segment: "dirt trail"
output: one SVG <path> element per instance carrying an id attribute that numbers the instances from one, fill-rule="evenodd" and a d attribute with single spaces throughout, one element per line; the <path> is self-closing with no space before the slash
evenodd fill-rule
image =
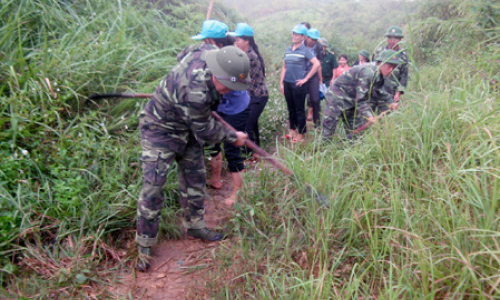
<path id="1" fill-rule="evenodd" d="M 122 279 L 124 284 L 116 288 L 116 295 L 128 299 L 130 294 L 134 299 L 160 299 L 165 300 L 184 299 L 188 298 L 190 286 L 197 282 L 196 286 L 201 288 L 205 286 L 206 279 L 202 278 L 199 272 L 195 272 L 196 268 L 205 266 L 211 262 L 211 252 L 217 250 L 221 243 L 206 243 L 196 239 L 185 238 L 178 240 L 161 240 L 158 245 L 152 249 L 153 260 L 150 269 L 147 273 L 135 272 L 135 279 L 133 270 L 127 269 L 122 270 Z M 231 194 L 233 187 L 231 177 L 228 172 L 223 172 L 223 187 L 218 190 L 210 188 L 207 190 L 210 196 L 205 203 L 206 207 L 205 218 L 208 228 L 213 228 L 222 225 L 223 220 L 231 216 L 233 209 L 224 204 L 224 199 Z"/>
<path id="2" fill-rule="evenodd" d="M 212 243 L 206 243 L 199 240 L 185 237 L 179 240 L 161 240 L 157 246 L 152 249 L 153 260 L 150 269 L 147 273 L 136 272 L 130 269 L 124 268 L 120 271 L 122 284 L 116 287 L 112 293 L 116 295 L 116 299 L 180 300 L 189 299 L 204 299 L 204 288 L 209 279 L 206 278 L 208 272 L 202 272 L 213 266 L 214 262 L 213 258 L 221 246 L 232 241 L 229 239 L 224 241 Z M 233 207 L 229 207 L 224 204 L 224 199 L 231 195 L 233 188 L 232 178 L 228 171 L 223 171 L 222 177 L 223 185 L 221 189 L 207 188 L 209 196 L 206 201 L 205 219 L 208 228 L 222 227 L 223 223 L 231 218 L 234 212 Z M 268 171 L 275 168 L 263 160 L 256 163 L 245 163 L 247 170 L 255 176 L 263 169 Z M 273 148 L 267 152 L 274 156 L 276 149 Z M 312 123 L 308 122 L 308 130 L 314 130 Z M 289 143 L 288 139 L 283 142 Z"/>

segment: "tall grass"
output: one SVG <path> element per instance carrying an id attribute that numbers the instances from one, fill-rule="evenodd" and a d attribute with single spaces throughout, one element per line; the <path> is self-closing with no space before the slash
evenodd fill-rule
<path id="1" fill-rule="evenodd" d="M 411 31 L 412 64 L 427 62 L 412 80 L 400 111 L 393 113 L 353 145 L 336 143 L 313 155 L 312 145 L 289 148 L 277 142 L 278 156 L 306 182 L 330 197 L 329 207 L 322 207 L 305 192 L 305 186 L 296 185 L 275 170 L 266 170 L 248 184 L 236 206 L 236 217 L 230 222 L 235 236 L 233 245 L 217 253 L 223 262 L 208 285 L 215 298 L 238 299 L 334 299 L 357 298 L 405 299 L 500 299 L 499 282 L 500 255 L 498 219 L 500 188 L 498 79 L 498 26 L 494 1 L 450 1 L 437 3 L 439 10 L 429 4 L 415 17 L 423 20 Z M 106 297 L 105 285 L 112 282 L 109 271 L 133 257 L 133 223 L 140 179 L 137 115 L 144 101 L 115 101 L 87 102 L 88 93 L 121 90 L 150 92 L 175 62 L 175 55 L 190 42 L 189 36 L 198 32 L 206 10 L 206 3 L 114 1 L 3 1 L 0 10 L 0 160 L 0 268 L 3 298 L 85 298 L 91 295 Z M 319 18 L 317 12 L 294 11 L 299 2 L 293 1 L 288 16 L 279 14 L 272 22 L 264 18 L 256 20 L 257 41 L 266 54 L 270 100 L 260 123 L 267 143 L 282 130 L 287 114 L 277 83 L 290 29 L 295 23 Z M 179 236 L 175 220 L 176 206 L 168 202 L 170 208 L 163 211 L 162 235 Z M 330 35 L 341 51 L 374 43 L 351 38 L 341 32 Z M 217 3 L 212 15 L 233 27 L 238 14 Z M 174 169 L 166 185 L 167 198 L 176 200 Z M 369 31 L 383 33 L 391 23 L 377 23 Z M 437 48 L 425 43 L 433 37 Z"/>
<path id="2" fill-rule="evenodd" d="M 462 41 L 443 45 L 433 50 L 429 62 L 412 71 L 412 81 L 399 111 L 392 113 L 353 144 L 338 142 L 314 154 L 312 145 L 293 147 L 277 143 L 278 154 L 299 177 L 329 197 L 329 207 L 320 206 L 301 186 L 293 185 L 290 180 L 269 170 L 243 189 L 233 224 L 238 239 L 220 258 L 227 263 L 212 275 L 217 287 L 224 285 L 226 289 L 214 288 L 211 293 L 217 298 L 239 299 L 500 299 L 499 203 L 500 199 L 500 111 L 497 79 L 500 54 L 497 41 L 486 33 L 492 33 L 491 27 L 483 26 L 479 19 L 471 18 L 468 25 L 477 27 L 473 35 L 463 31 Z M 468 15 L 468 9 L 479 2 L 450 1 L 456 4 L 460 16 Z M 420 23 L 411 35 L 416 46 L 424 45 Z M 450 27 L 442 35 L 458 38 L 461 34 Z M 419 15 L 425 26 L 432 23 L 425 15 Z M 426 62 L 427 57 L 417 56 L 413 63 Z M 448 25 L 462 21 L 457 19 L 449 21 Z"/>
<path id="3" fill-rule="evenodd" d="M 92 294 L 105 296 L 103 274 L 118 263 L 126 264 L 134 256 L 132 244 L 137 196 L 141 187 L 140 150 L 136 116 L 146 101 L 115 102 L 111 101 L 89 102 L 86 97 L 93 92 L 120 91 L 130 90 L 150 93 L 175 63 L 177 53 L 192 42 L 188 37 L 197 33 L 205 16 L 206 3 L 185 3 L 177 0 L 163 3 L 128 1 L 34 1 L 3 1 L 0 11 L 0 161 L 0 269 L 1 297 L 47 297 L 85 298 Z M 177 207 L 173 200 L 164 212 L 161 228 L 162 235 L 179 236 L 179 230 L 175 222 Z M 176 200 L 175 169 L 169 175 L 166 188 L 169 199 Z M 213 18 L 226 19 L 220 9 L 213 13 Z"/>
<path id="4" fill-rule="evenodd" d="M 312 147 L 294 149 L 278 146 L 284 159 L 304 181 L 313 185 L 330 198 L 330 208 L 321 207 L 301 189 L 284 182 L 290 181 L 276 174 L 262 175 L 242 196 L 233 225 L 241 234 L 236 245 L 228 250 L 228 256 L 238 258 L 219 272 L 220 278 L 235 278 L 231 281 L 218 282 L 228 287 L 224 291 L 214 290 L 216 297 L 232 299 L 371 299 L 500 299 L 499 277 L 500 259 L 499 234 L 500 166 L 498 94 L 488 90 L 488 82 L 476 75 L 455 82 L 446 90 L 411 92 L 405 98 L 404 109 L 388 116 L 383 124 L 375 127 L 354 145 L 334 145 L 317 154 L 311 155 Z M 434 68 L 423 67 L 421 76 L 425 78 Z"/>

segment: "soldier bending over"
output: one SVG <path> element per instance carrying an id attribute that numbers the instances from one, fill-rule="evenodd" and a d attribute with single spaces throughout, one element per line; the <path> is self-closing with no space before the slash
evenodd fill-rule
<path id="1" fill-rule="evenodd" d="M 388 93 L 384 91 L 384 76 L 388 76 L 399 63 L 399 59 L 395 56 L 396 52 L 392 50 L 386 50 L 377 58 L 375 62 L 356 66 L 346 71 L 336 79 L 327 91 L 325 96 L 326 100 L 325 113 L 322 132 L 322 141 L 329 140 L 335 131 L 339 119 L 344 116 L 343 121 L 346 125 L 347 137 L 348 139 L 352 138 L 352 134 L 355 129 L 361 126 L 367 121 L 373 124 L 376 120 L 370 107 L 370 98 L 375 97 L 391 102 L 392 97 Z"/>
<path id="2" fill-rule="evenodd" d="M 143 188 L 139 198 L 137 222 L 137 240 L 139 255 L 138 270 L 147 271 L 149 264 L 150 248 L 157 243 L 159 220 L 164 200 L 163 190 L 168 171 L 175 160 L 178 165 L 179 200 L 183 210 L 183 225 L 187 230 L 188 236 L 208 241 L 217 241 L 222 239 L 222 235 L 207 228 L 204 219 L 204 200 L 206 196 L 206 177 L 203 143 L 212 144 L 219 142 L 232 143 L 237 146 L 243 146 L 247 135 L 242 132 L 233 132 L 224 127 L 211 116 L 211 109 L 218 101 L 219 96 L 232 90 L 247 90 L 249 83 L 249 61 L 245 53 L 233 46 L 207 51 L 205 49 L 216 46 L 203 44 L 183 56 L 181 60 L 161 82 L 140 115 L 140 134 L 143 151 L 141 156 L 143 172 Z"/>

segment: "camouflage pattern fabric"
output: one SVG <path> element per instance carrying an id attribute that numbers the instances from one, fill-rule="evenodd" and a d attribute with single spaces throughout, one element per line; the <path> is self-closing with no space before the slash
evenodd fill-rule
<path id="1" fill-rule="evenodd" d="M 398 59 L 403 63 L 397 66 L 391 74 L 385 78 L 384 83 L 384 90 L 388 93 L 394 98 L 395 93 L 399 91 L 399 92 L 404 93 L 408 80 L 408 76 L 409 59 L 408 55 L 406 51 L 403 51 L 398 54 Z M 388 106 L 389 103 L 382 99 L 376 98 L 372 98 L 370 105 L 371 105 L 374 112 L 376 111 L 383 112 L 389 110 Z M 377 57 L 385 50 L 389 49 L 388 46 L 382 47 L 377 48 L 374 53 L 373 58 Z"/>
<path id="2" fill-rule="evenodd" d="M 387 101 L 391 101 L 390 95 L 384 91 L 384 79 L 378 69 L 376 61 L 371 63 L 356 66 L 346 71 L 334 81 L 325 94 L 326 103 L 323 123 L 322 140 L 329 140 L 335 131 L 337 123 L 342 116 L 348 133 L 353 130 L 364 124 L 366 118 L 374 117 L 369 103 L 372 96 Z"/>
<path id="3" fill-rule="evenodd" d="M 189 46 L 189 50 L 185 53 L 181 60 L 161 82 L 140 115 L 140 125 L 142 152 L 141 158 L 144 175 L 143 180 L 143 188 L 139 197 L 137 215 L 137 245 L 144 247 L 151 247 L 157 243 L 157 238 L 160 214 L 164 201 L 164 194 L 163 189 L 168 171 L 175 160 L 178 164 L 179 201 L 183 209 L 183 225 L 189 229 L 198 229 L 205 228 L 204 216 L 204 206 L 206 177 L 202 143 L 212 144 L 225 141 L 231 143 L 236 141 L 236 134 L 215 121 L 211 115 L 211 107 L 215 107 L 218 101 L 217 95 L 211 79 L 211 73 L 207 68 L 203 53 L 208 50 L 216 50 L 216 46 L 209 44 Z"/>
<path id="4" fill-rule="evenodd" d="M 349 111 L 344 113 L 343 116 L 343 121 L 347 139 L 352 139 L 357 137 L 353 133 L 355 129 L 362 125 L 366 122 L 366 118 L 358 111 L 354 110 L 355 111 Z"/>

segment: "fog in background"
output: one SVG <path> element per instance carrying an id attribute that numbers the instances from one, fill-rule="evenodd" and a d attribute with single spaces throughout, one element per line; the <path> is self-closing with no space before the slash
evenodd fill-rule
<path id="1" fill-rule="evenodd" d="M 389 26 L 397 25 L 403 28 L 406 40 L 409 41 L 409 25 L 412 21 L 412 16 L 417 10 L 422 1 L 368 0 L 218 0 L 226 6 L 237 11 L 239 22 L 246 22 L 254 28 L 256 33 L 256 41 L 266 47 L 267 52 L 274 52 L 281 53 L 290 42 L 290 30 L 297 24 L 301 22 L 308 22 L 320 31 L 321 36 L 327 39 L 332 45 L 332 50 L 338 52 L 345 53 L 352 57 L 356 56 L 360 49 L 374 50 L 378 44 L 384 41 L 384 34 Z"/>

